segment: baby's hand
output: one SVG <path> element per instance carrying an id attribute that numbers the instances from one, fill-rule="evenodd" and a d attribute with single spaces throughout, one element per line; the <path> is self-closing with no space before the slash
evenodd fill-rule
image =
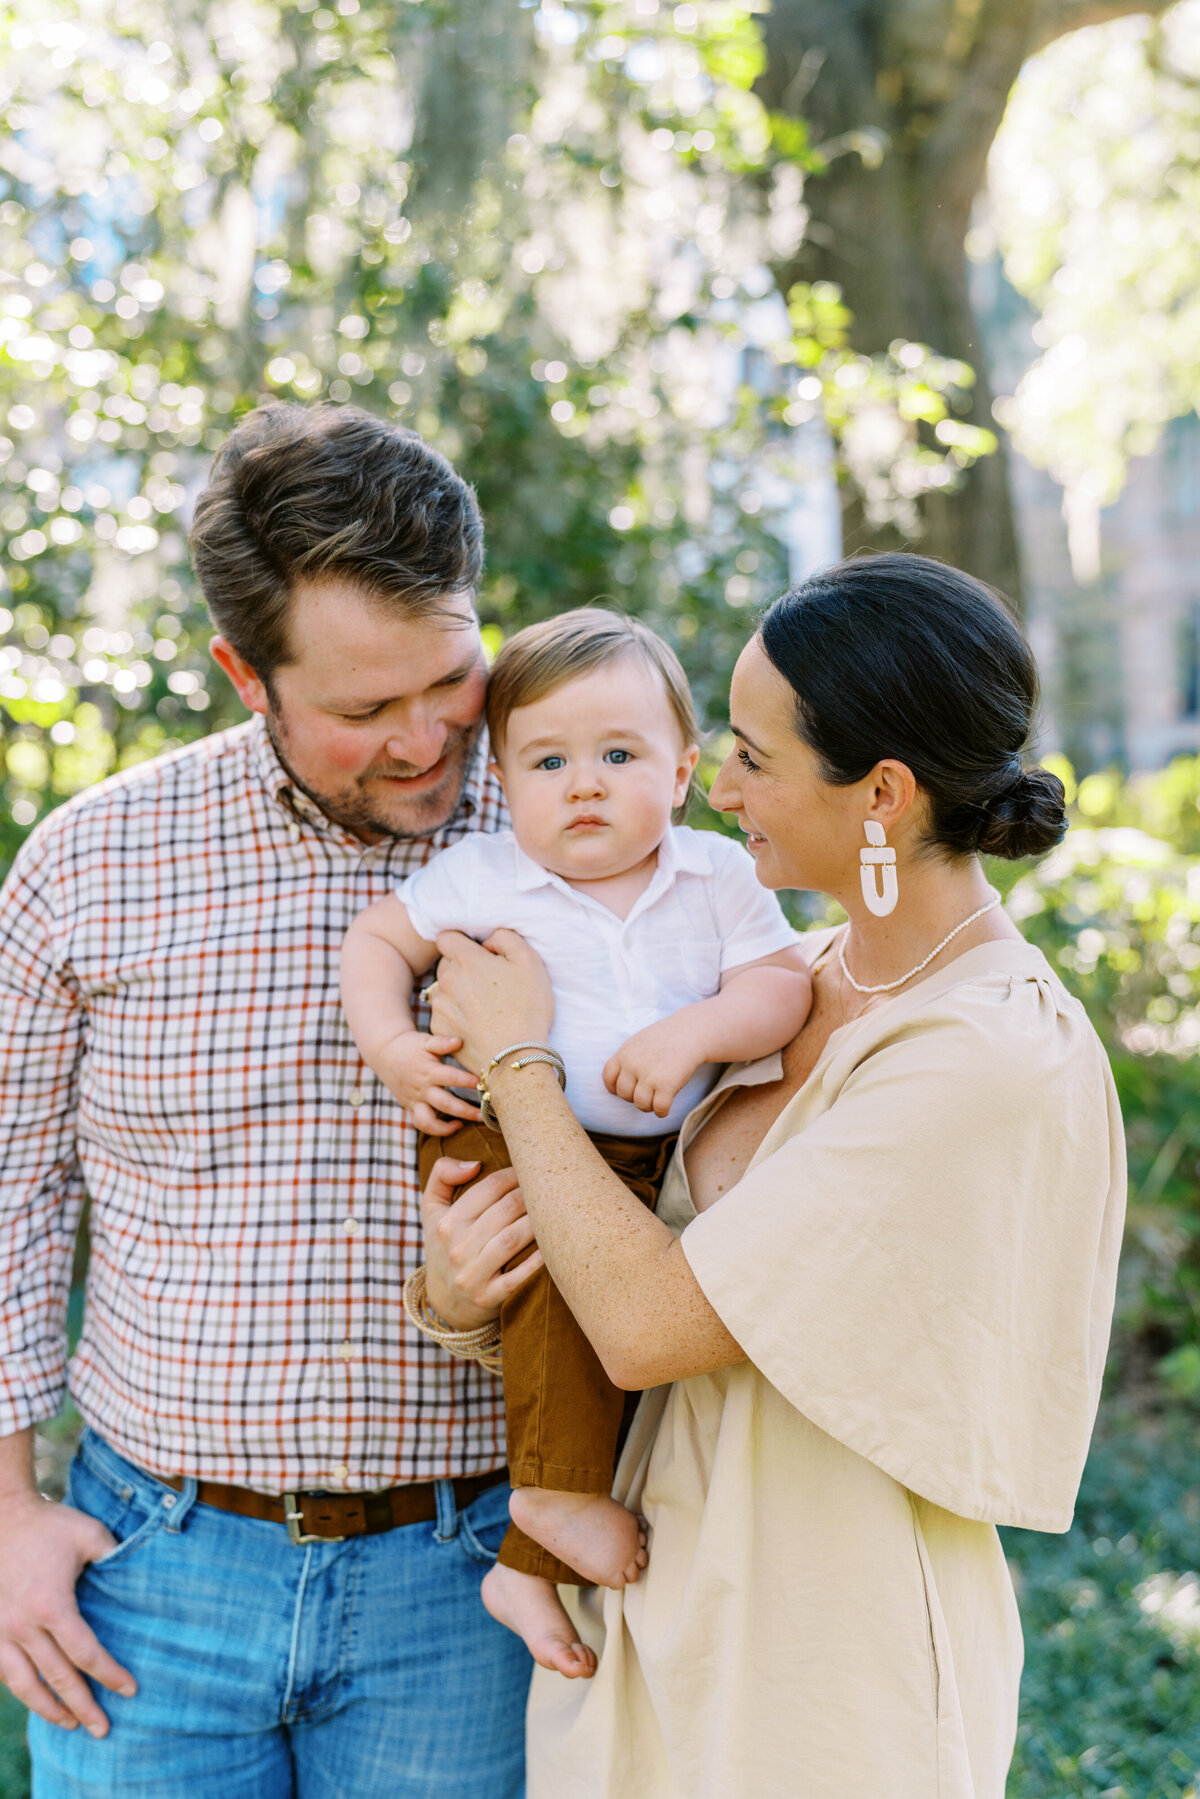
<path id="1" fill-rule="evenodd" d="M 461 1038 L 436 1036 L 408 1030 L 392 1039 L 376 1060 L 375 1071 L 396 1099 L 408 1110 L 419 1130 L 431 1136 L 448 1136 L 459 1127 L 455 1121 L 479 1122 L 480 1111 L 449 1089 L 472 1085 L 470 1076 L 456 1066 L 444 1064 L 441 1057 L 454 1054 L 461 1046 Z M 450 1119 L 439 1118 L 438 1113 L 450 1114 Z"/>
<path id="2" fill-rule="evenodd" d="M 639 1110 L 666 1118 L 675 1098 L 706 1058 L 697 1054 L 696 1031 L 681 1023 L 681 1013 L 634 1033 L 608 1060 L 603 1071 L 604 1082 L 610 1092 L 633 1103 Z"/>

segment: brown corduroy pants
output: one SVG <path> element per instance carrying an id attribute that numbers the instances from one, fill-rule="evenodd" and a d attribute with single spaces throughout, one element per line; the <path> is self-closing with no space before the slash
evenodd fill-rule
<path id="1" fill-rule="evenodd" d="M 609 1382 L 597 1356 L 544 1267 L 518 1288 L 502 1306 L 501 1323 L 508 1462 L 512 1485 L 608 1496 L 628 1397 Z M 608 1165 L 644 1205 L 654 1207 L 676 1136 L 636 1139 L 597 1134 L 590 1138 Z M 421 1137 L 420 1176 L 424 1188 L 436 1159 L 444 1155 L 482 1163 L 479 1178 L 512 1165 L 502 1135 L 479 1124 L 467 1124 L 447 1138 Z M 498 1557 L 503 1564 L 559 1583 L 582 1584 L 582 1577 L 510 1523 Z"/>

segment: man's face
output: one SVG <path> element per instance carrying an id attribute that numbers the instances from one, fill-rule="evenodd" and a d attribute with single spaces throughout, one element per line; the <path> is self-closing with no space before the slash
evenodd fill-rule
<path id="1" fill-rule="evenodd" d="M 436 615 L 410 619 L 351 584 L 332 579 L 294 588 L 289 615 L 290 662 L 276 669 L 269 690 L 221 639 L 214 641 L 213 652 L 250 709 L 265 713 L 272 740 L 287 771 L 329 818 L 370 844 L 390 836 L 422 838 L 449 821 L 459 801 L 480 727 L 486 672 L 477 620 L 468 594 L 446 595 Z"/>

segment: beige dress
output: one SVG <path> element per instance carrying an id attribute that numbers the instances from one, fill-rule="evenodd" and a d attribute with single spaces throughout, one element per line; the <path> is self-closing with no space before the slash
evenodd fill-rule
<path id="1" fill-rule="evenodd" d="M 1124 1140 L 1110 1070 L 1090 1023 L 1039 952 L 1024 944 L 991 941 L 832 1035 L 811 1076 L 778 1117 L 737 1186 L 697 1217 L 678 1154 L 659 1203 L 707 1297 L 750 1360 L 645 1394 L 617 1473 L 615 1493 L 650 1521 L 650 1567 L 636 1587 L 566 1596 L 601 1664 L 590 1683 L 536 1671 L 529 1710 L 529 1799 L 1002 1799 L 1015 1730 L 1023 1641 L 996 1524 L 1067 1530 L 1096 1409 L 1109 1329 L 1124 1202 Z M 775 1058 L 732 1072 L 685 1124 L 685 1143 L 732 1085 L 780 1078 Z"/>

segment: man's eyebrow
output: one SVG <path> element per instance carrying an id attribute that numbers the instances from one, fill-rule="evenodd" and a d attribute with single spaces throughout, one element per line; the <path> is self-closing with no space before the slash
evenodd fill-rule
<path id="1" fill-rule="evenodd" d="M 756 744 L 752 738 L 735 723 L 731 719 L 730 726 L 732 734 L 743 742 L 759 756 L 765 756 L 769 753 Z"/>

